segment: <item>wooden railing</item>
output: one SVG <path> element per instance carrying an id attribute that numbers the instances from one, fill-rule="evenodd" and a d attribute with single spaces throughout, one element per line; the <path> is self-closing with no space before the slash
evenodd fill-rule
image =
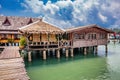
<path id="1" fill-rule="evenodd" d="M 70 47 L 71 45 L 71 41 L 69 40 L 65 40 L 67 41 L 61 41 L 57 42 L 59 41 L 55 42 L 54 41 L 52 42 L 48 41 L 42 42 L 35 42 L 29 41 L 28 44 L 29 48 L 35 48 L 33 49 L 38 48 L 42 48 L 40 49 L 44 48 L 42 49 L 47 48 L 57 48 L 66 47 Z"/>
<path id="2" fill-rule="evenodd" d="M 72 41 L 70 40 L 66 40 L 64 41 L 60 41 L 59 44 L 60 47 L 68 47 L 72 46 Z"/>

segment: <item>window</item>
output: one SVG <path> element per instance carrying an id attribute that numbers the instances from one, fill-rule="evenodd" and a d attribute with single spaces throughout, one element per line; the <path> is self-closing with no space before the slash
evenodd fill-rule
<path id="1" fill-rule="evenodd" d="M 16 34 L 14 34 L 14 38 L 16 39 L 20 39 L 20 35 Z"/>
<path id="2" fill-rule="evenodd" d="M 74 38 L 77 39 L 84 39 L 84 37 L 85 39 L 84 34 L 74 34 Z"/>
<path id="3" fill-rule="evenodd" d="M 1 39 L 7 39 L 7 35 L 5 34 L 1 34 Z"/>
<path id="4" fill-rule="evenodd" d="M 79 39 L 79 35 L 78 34 L 74 34 L 74 39 Z"/>
<path id="5" fill-rule="evenodd" d="M 79 37 L 79 39 L 84 39 L 84 34 L 80 34 Z"/>
<path id="6" fill-rule="evenodd" d="M 88 34 L 88 39 L 91 39 L 91 34 Z"/>
<path id="7" fill-rule="evenodd" d="M 96 34 L 93 34 L 93 39 L 96 39 Z"/>
<path id="8" fill-rule="evenodd" d="M 96 34 L 95 33 L 92 33 L 88 34 L 88 39 L 96 39 Z"/>
<path id="9" fill-rule="evenodd" d="M 107 36 L 103 33 L 100 33 L 99 39 L 100 38 L 101 39 L 105 39 L 106 37 Z"/>

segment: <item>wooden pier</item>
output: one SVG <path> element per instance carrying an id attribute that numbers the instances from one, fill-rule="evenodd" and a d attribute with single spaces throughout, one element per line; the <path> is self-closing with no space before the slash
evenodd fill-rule
<path id="1" fill-rule="evenodd" d="M 19 52 L 19 48 L 18 47 L 14 47 L 10 46 L 11 47 L 0 47 L 0 48 L 4 48 L 2 52 L 0 54 L 0 80 L 30 80 L 30 78 L 29 78 L 25 69 L 25 67 L 23 59 L 20 55 Z"/>

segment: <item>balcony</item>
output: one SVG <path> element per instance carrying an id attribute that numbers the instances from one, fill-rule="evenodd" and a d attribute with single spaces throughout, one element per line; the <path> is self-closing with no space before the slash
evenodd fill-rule
<path id="1" fill-rule="evenodd" d="M 71 41 L 69 40 L 65 40 L 67 41 L 61 41 L 57 42 L 59 41 L 55 42 L 46 41 L 42 42 L 35 42 L 29 41 L 28 44 L 29 48 L 32 49 L 52 49 L 57 48 L 70 47 L 71 45 Z"/>

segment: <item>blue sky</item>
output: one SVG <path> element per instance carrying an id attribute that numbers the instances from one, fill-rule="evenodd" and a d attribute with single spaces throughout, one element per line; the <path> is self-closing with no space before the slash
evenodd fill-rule
<path id="1" fill-rule="evenodd" d="M 92 24 L 96 24 L 103 27 L 109 28 L 113 28 L 117 27 L 120 28 L 120 0 L 0 0 L 0 15 L 11 16 L 19 16 L 36 17 L 42 17 L 43 19 L 44 20 L 59 27 L 65 28 L 81 26 L 86 25 Z"/>

